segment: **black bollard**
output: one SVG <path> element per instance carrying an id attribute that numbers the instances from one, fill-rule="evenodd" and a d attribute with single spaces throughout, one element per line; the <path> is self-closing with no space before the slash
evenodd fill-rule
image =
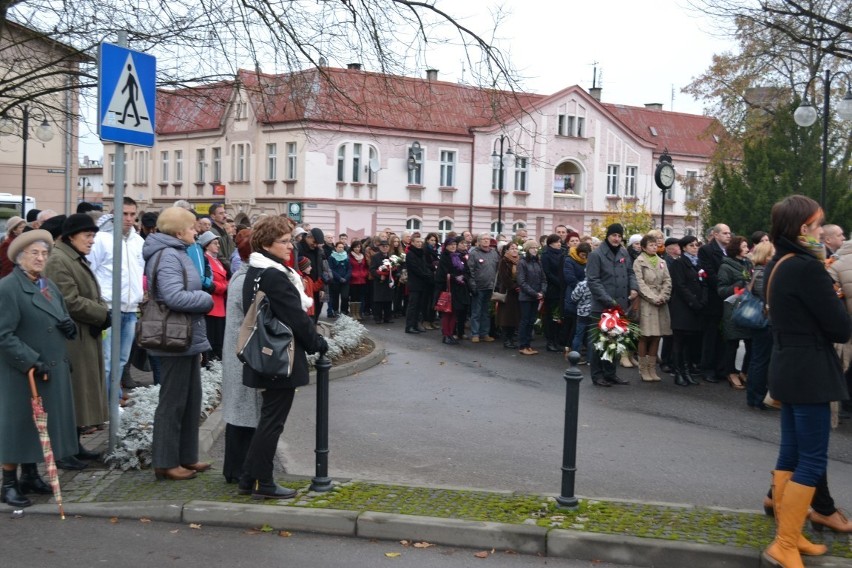
<path id="1" fill-rule="evenodd" d="M 316 474 L 311 483 L 310 491 L 324 492 L 332 489 L 332 481 L 328 474 L 328 413 L 329 391 L 329 371 L 332 364 L 323 352 L 315 363 L 316 373 L 317 396 L 316 411 Z"/>
<path id="2" fill-rule="evenodd" d="M 556 500 L 560 508 L 577 509 L 579 500 L 574 496 L 574 491 L 576 468 L 576 448 L 577 444 L 579 389 L 583 376 L 577 365 L 581 357 L 576 351 L 571 351 L 568 356 L 570 364 L 563 377 L 566 381 L 566 397 L 562 475 L 561 494 Z"/>

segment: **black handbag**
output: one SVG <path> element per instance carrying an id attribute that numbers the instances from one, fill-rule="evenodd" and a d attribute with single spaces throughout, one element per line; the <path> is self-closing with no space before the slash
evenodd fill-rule
<path id="1" fill-rule="evenodd" d="M 161 251 L 157 257 L 153 270 L 147 299 L 140 304 L 141 315 L 136 324 L 135 337 L 136 344 L 143 349 L 168 352 L 181 352 L 187 350 L 192 344 L 192 317 L 191 313 L 171 311 L 165 303 L 157 298 L 157 277 L 159 265 L 163 252 Z M 187 288 L 187 272 L 182 266 L 184 287 Z"/>
<path id="2" fill-rule="evenodd" d="M 264 292 L 259 290 L 259 285 L 262 274 L 254 280 L 254 298 L 251 305 L 247 311 L 241 326 L 237 343 L 237 358 L 254 372 L 263 377 L 272 379 L 287 378 L 292 374 L 295 358 L 295 343 L 291 329 L 273 314 L 269 301 Z"/>

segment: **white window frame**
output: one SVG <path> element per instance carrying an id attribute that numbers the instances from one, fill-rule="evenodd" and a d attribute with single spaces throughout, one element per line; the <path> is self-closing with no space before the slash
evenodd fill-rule
<path id="1" fill-rule="evenodd" d="M 447 236 L 453 229 L 453 221 L 450 219 L 441 219 L 438 223 L 438 233 L 440 238 L 440 242 L 444 242 L 447 238 Z"/>
<path id="2" fill-rule="evenodd" d="M 618 180 L 619 176 L 619 165 L 615 164 L 607 164 L 607 177 L 606 196 L 619 196 L 618 190 L 619 188 Z"/>
<path id="3" fill-rule="evenodd" d="M 626 166 L 625 171 L 625 189 L 624 196 L 630 198 L 636 197 L 636 191 L 638 171 L 638 166 Z"/>
<path id="4" fill-rule="evenodd" d="M 297 179 L 297 142 L 288 142 L 286 147 L 287 149 L 287 178 L 285 179 L 292 180 Z"/>
<path id="5" fill-rule="evenodd" d="M 183 150 L 175 150 L 174 153 L 175 168 L 174 183 L 183 183 Z"/>
<path id="6" fill-rule="evenodd" d="M 368 184 L 376 184 L 376 177 L 378 172 L 374 172 L 372 168 L 373 159 L 374 160 L 378 161 L 378 154 L 376 148 L 370 145 L 368 148 L 368 161 L 366 167 L 367 176 L 367 180 L 366 180 Z"/>
<path id="7" fill-rule="evenodd" d="M 361 163 L 362 143 L 353 143 L 352 148 L 352 183 L 360 183 L 361 179 Z"/>
<path id="8" fill-rule="evenodd" d="M 111 184 L 115 182 L 115 175 L 116 163 L 115 154 L 108 154 L 108 180 Z"/>
<path id="9" fill-rule="evenodd" d="M 515 160 L 514 183 L 514 190 L 518 191 L 527 192 L 527 187 L 529 162 L 529 158 L 524 156 L 516 156 Z"/>
<path id="10" fill-rule="evenodd" d="M 416 217 L 411 217 L 406 220 L 405 230 L 408 232 L 420 231 L 422 226 L 422 220 Z"/>
<path id="11" fill-rule="evenodd" d="M 206 149 L 202 148 L 196 150 L 196 178 L 198 182 L 205 182 L 206 166 Z"/>
<path id="12" fill-rule="evenodd" d="M 698 176 L 699 172 L 696 170 L 686 170 L 683 184 L 685 191 L 685 200 L 691 200 L 695 199 L 696 186 L 698 182 Z"/>
<path id="13" fill-rule="evenodd" d="M 440 180 L 439 185 L 442 187 L 454 187 L 457 150 L 440 150 Z"/>
<path id="14" fill-rule="evenodd" d="M 170 160 L 169 151 L 161 151 L 161 162 L 160 181 L 163 183 L 167 183 L 169 180 L 169 162 Z"/>
<path id="15" fill-rule="evenodd" d="M 526 229 L 526 223 L 522 221 L 518 221 L 513 223 L 512 228 L 512 234 L 515 235 L 517 234 L 518 230 L 522 229 Z"/>
<path id="16" fill-rule="evenodd" d="M 231 146 L 232 162 L 232 181 L 239 182 L 243 182 L 250 181 L 250 159 L 251 151 L 249 143 L 236 143 Z"/>
<path id="17" fill-rule="evenodd" d="M 212 150 L 212 162 L 213 166 L 212 177 L 212 182 L 217 182 L 217 183 L 222 181 L 222 156 L 221 147 L 213 147 Z"/>
<path id="18" fill-rule="evenodd" d="M 134 176 L 135 183 L 142 185 L 148 185 L 148 168 L 149 150 L 136 150 L 134 154 L 135 169 Z M 129 178 L 129 173 L 127 169 L 127 161 L 128 153 L 125 151 L 124 160 L 124 165 L 125 179 Z"/>
<path id="19" fill-rule="evenodd" d="M 267 164 L 266 179 L 269 180 L 277 180 L 277 143 L 266 143 Z"/>
<path id="20" fill-rule="evenodd" d="M 346 144 L 342 144 L 338 149 L 337 156 L 337 182 L 345 182 L 346 164 Z"/>

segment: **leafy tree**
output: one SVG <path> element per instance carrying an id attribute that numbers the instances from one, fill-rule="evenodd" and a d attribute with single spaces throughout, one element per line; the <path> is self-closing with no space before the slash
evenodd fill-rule
<path id="1" fill-rule="evenodd" d="M 609 210 L 598 224 L 592 226 L 592 234 L 602 239 L 606 237 L 606 230 L 608 226 L 614 223 L 620 223 L 623 227 L 625 236 L 636 234 L 644 235 L 654 227 L 653 215 L 644 205 L 634 201 L 628 201 L 624 202 L 620 202 L 614 207 L 611 206 Z"/>

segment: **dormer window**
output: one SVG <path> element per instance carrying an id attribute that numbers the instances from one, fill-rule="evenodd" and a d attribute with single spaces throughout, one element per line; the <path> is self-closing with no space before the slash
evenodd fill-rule
<path id="1" fill-rule="evenodd" d="M 246 102 L 241 98 L 237 100 L 235 107 L 235 114 L 234 116 L 235 120 L 243 120 L 247 118 L 247 106 L 248 106 Z"/>
<path id="2" fill-rule="evenodd" d="M 575 101 L 571 101 L 565 105 L 561 105 L 557 115 L 557 135 L 564 136 L 581 138 L 585 137 L 585 109 Z"/>

